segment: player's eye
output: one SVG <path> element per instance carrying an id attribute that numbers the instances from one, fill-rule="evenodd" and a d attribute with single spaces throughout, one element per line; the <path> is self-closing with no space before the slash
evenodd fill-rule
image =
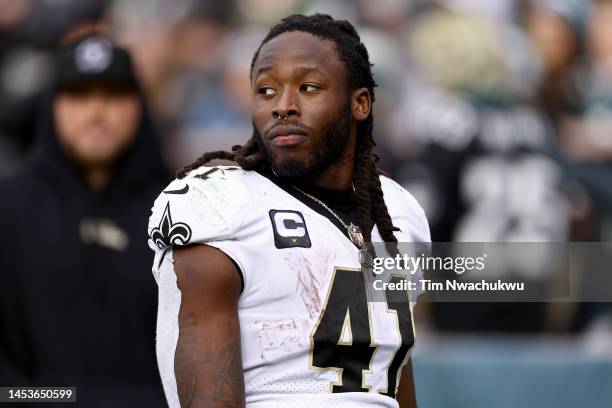
<path id="1" fill-rule="evenodd" d="M 263 96 L 270 96 L 275 94 L 276 92 L 272 87 L 268 86 L 263 86 L 259 88 L 258 89 L 258 94 L 262 95 Z"/>
<path id="2" fill-rule="evenodd" d="M 305 92 L 315 92 L 321 89 L 317 86 L 312 84 L 305 84 L 301 85 L 300 89 Z"/>

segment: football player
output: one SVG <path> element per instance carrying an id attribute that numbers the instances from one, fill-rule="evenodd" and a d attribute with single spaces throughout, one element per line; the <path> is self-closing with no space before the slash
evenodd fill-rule
<path id="1" fill-rule="evenodd" d="M 368 301 L 362 254 L 371 242 L 428 242 L 430 238 L 426 217 L 416 200 L 395 182 L 381 174 L 375 163 L 372 106 L 375 86 L 367 50 L 351 23 L 318 14 L 310 16 L 292 15 L 273 27 L 255 54 L 251 65 L 253 136 L 242 146 L 234 146 L 231 152 L 210 152 L 184 168 L 155 202 L 149 226 L 150 245 L 156 252 L 153 269 L 159 288 L 159 305 L 157 343 L 158 361 L 166 395 L 170 407 L 347 407 L 416 407 L 409 351 L 415 341 L 411 305 L 390 294 L 385 302 Z M 214 159 L 233 160 L 238 166 L 204 166 Z"/>

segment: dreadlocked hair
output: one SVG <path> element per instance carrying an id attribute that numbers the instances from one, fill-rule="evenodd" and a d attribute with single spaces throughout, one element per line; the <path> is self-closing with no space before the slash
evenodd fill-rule
<path id="1" fill-rule="evenodd" d="M 307 16 L 295 14 L 285 18 L 270 30 L 255 53 L 251 63 L 251 77 L 261 49 L 269 41 L 282 33 L 294 31 L 306 32 L 322 39 L 334 41 L 340 58 L 344 62 L 347 72 L 347 91 L 351 91 L 364 87 L 368 89 L 373 103 L 375 98 L 374 89 L 376 85 L 372 73 L 368 53 L 353 25 L 345 20 L 334 20 L 330 15 L 318 14 Z M 382 240 L 392 247 L 388 250 L 397 251 L 397 240 L 393 233 L 395 229 L 384 200 L 379 175 L 384 173 L 375 165 L 379 157 L 374 153 L 375 143 L 373 136 L 373 115 L 371 110 L 369 116 L 357 124 L 357 143 L 353 176 L 353 183 L 358 200 L 357 219 L 365 240 L 371 250 L 371 230 L 377 224 Z M 177 178 L 183 178 L 191 171 L 213 160 L 228 160 L 236 162 L 244 170 L 262 170 L 269 166 L 264 155 L 260 150 L 254 135 L 245 145 L 234 145 L 230 151 L 215 151 L 206 153 L 191 164 L 184 167 L 177 172 Z"/>

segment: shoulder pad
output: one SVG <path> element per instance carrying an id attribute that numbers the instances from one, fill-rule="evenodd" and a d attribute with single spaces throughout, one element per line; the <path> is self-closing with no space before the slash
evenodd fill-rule
<path id="1" fill-rule="evenodd" d="M 231 238 L 234 232 L 239 228 L 245 215 L 247 206 L 249 193 L 243 179 L 245 171 L 237 167 L 227 166 L 203 167 L 190 172 L 184 179 L 176 179 L 163 190 L 156 200 L 153 206 L 148 228 L 151 248 L 162 250 L 170 246 L 191 244 Z"/>

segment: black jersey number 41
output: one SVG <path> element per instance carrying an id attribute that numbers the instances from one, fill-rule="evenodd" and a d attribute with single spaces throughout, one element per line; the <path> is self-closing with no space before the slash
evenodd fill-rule
<path id="1" fill-rule="evenodd" d="M 331 383 L 331 392 L 369 392 L 364 383 L 364 374 L 370 370 L 370 364 L 376 348 L 372 343 L 370 316 L 363 275 L 360 270 L 356 270 L 336 268 L 333 275 L 330 289 L 320 317 L 311 337 L 312 348 L 310 365 L 312 369 L 334 370 L 339 373 L 339 381 Z M 402 342 L 387 367 L 387 391 L 381 393 L 394 398 L 398 377 L 398 372 L 410 348 L 414 342 L 414 337 L 411 313 L 407 301 L 406 292 L 396 291 L 386 291 L 387 310 L 396 312 Z M 393 277 L 391 282 L 399 281 L 400 277 Z"/>

